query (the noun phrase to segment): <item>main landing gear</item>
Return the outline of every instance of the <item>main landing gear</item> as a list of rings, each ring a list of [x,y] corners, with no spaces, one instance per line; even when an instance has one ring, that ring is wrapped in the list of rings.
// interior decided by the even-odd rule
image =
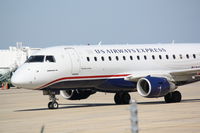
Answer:
[[[115,94],[114,99],[115,103],[118,104],[129,104],[130,102],[131,97],[130,96],[128,92],[119,92]]]
[[[166,95],[165,96],[164,98],[166,103],[171,103],[180,102],[182,98],[182,96],[180,92],[178,91],[173,91],[175,92],[171,92]]]
[[[49,95],[50,102],[48,104],[48,108],[51,109],[56,109],[60,106],[59,105],[56,100],[59,100],[56,98],[57,97],[55,96],[60,94],[60,91],[48,91],[44,90],[43,93],[45,95]]]

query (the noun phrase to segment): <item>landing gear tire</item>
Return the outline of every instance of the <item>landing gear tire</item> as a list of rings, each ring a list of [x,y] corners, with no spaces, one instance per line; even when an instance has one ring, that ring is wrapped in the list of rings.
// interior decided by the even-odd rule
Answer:
[[[57,109],[59,105],[58,104],[57,102],[49,102],[48,104],[48,108],[51,109]]]
[[[172,96],[173,94],[173,98],[174,102],[180,102],[182,98],[182,96],[180,92],[178,91],[174,91],[176,92],[173,92]]]
[[[123,93],[116,93],[114,97],[114,100],[116,104],[129,104],[131,98],[129,94],[130,93],[125,92]]]
[[[114,97],[114,100],[116,104],[122,104],[121,101],[120,97],[121,99],[121,97],[119,93],[116,93]]]
[[[178,91],[174,91],[176,92],[171,92],[166,95],[165,96],[164,98],[166,103],[171,103],[180,102],[182,98],[182,96],[180,92]]]
[[[164,96],[165,102],[167,103],[171,103],[172,101],[172,93],[168,93],[168,94]]]
[[[48,95],[49,97],[50,102],[48,104],[48,108],[51,109],[57,109],[59,105],[57,102],[58,98],[57,100],[56,95],[59,95],[60,94],[60,90],[43,90],[43,95]]]
[[[129,104],[130,102],[131,97],[130,97],[129,93],[124,93],[122,96],[122,98],[123,102],[121,103],[125,104]]]

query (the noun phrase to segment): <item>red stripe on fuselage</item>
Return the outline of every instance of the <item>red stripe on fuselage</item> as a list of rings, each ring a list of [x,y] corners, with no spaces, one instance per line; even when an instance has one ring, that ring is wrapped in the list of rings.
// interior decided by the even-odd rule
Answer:
[[[57,79],[46,84],[36,89],[41,89],[46,87],[49,86],[49,85],[59,81],[71,79],[82,79],[97,78],[102,78],[117,77],[124,77],[129,75],[131,74],[123,74],[119,75],[103,75],[89,76],[82,76],[70,77],[66,77],[58,79]]]

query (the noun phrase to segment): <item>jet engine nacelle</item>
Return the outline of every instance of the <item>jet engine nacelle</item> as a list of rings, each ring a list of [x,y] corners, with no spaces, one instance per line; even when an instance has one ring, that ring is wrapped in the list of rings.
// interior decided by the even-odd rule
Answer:
[[[70,100],[79,100],[88,98],[89,96],[95,93],[95,91],[89,90],[81,90],[75,89],[77,90],[61,90],[60,93],[63,98]]]
[[[168,93],[176,89],[177,88],[175,84],[171,82],[170,82],[165,78],[160,77],[156,77],[146,76],[148,77],[141,78],[137,83],[137,90],[140,95],[144,97],[151,98],[160,97],[164,96]]]

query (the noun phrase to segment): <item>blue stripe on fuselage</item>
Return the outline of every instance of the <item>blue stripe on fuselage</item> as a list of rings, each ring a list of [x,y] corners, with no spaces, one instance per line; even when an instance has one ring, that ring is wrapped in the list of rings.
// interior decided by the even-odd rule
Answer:
[[[136,83],[124,80],[124,78],[121,78],[117,79],[112,79],[104,80],[106,81],[102,83],[99,87],[103,88],[107,89],[105,88],[110,89],[118,89],[116,90],[123,89],[121,90],[126,89],[132,89],[136,88]]]
[[[136,83],[134,82],[124,80],[124,78],[117,78],[113,79],[101,79],[85,80],[81,80],[65,81],[59,82],[49,86],[44,89],[58,89],[62,90],[69,89],[78,89],[76,88],[82,89],[95,88],[102,91],[134,91],[134,88],[136,88]]]

